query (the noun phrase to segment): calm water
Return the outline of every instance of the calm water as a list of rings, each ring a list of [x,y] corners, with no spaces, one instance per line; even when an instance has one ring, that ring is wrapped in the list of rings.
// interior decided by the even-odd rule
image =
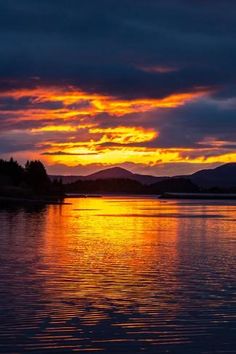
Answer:
[[[0,210],[0,353],[107,353],[111,354],[132,353],[176,353],[180,354],[236,353],[236,203],[183,201],[160,201],[153,198],[88,198],[66,200],[73,204],[60,206],[52,205],[40,210]]]

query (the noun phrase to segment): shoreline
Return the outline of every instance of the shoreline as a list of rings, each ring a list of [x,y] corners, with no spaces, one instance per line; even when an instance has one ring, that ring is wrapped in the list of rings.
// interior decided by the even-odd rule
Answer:
[[[158,197],[161,199],[186,199],[205,200],[236,200],[236,194],[216,193],[173,193],[167,192],[162,194]]]
[[[14,197],[10,197],[0,196],[0,205],[3,203],[7,203],[11,204],[14,203],[18,204],[37,205],[45,205],[49,204],[60,205],[69,204],[62,201],[60,201],[56,199],[54,200],[55,199],[33,198],[26,198]],[[64,200],[64,199],[65,198],[61,199]]]

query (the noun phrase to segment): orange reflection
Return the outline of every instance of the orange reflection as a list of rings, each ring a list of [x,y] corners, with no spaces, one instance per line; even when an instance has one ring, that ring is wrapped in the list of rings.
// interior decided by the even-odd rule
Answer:
[[[53,296],[64,301],[78,303],[77,312],[86,323],[96,323],[106,317],[114,305],[119,306],[127,310],[138,303],[140,313],[145,312],[158,302],[159,311],[167,304],[156,299],[154,295],[159,276],[163,279],[163,274],[165,274],[164,284],[169,283],[173,291],[178,285],[175,276],[175,268],[177,253],[176,243],[177,237],[178,220],[165,218],[159,219],[151,215],[166,210],[164,206],[160,206],[160,210],[156,212],[156,201],[151,199],[107,198],[88,198],[84,199],[71,199],[72,205],[60,207],[54,206],[49,207],[45,235],[45,242],[43,250],[45,266],[52,272],[54,279],[48,281],[48,288],[52,288],[52,282],[56,279],[62,279],[60,286],[60,293],[55,292]],[[96,306],[96,310],[92,308],[87,314],[84,307],[91,302]],[[162,248],[162,242],[167,239],[171,247]],[[166,300],[173,295],[167,294],[162,298]],[[176,305],[172,303],[173,317]],[[60,310],[68,311],[67,305]]]

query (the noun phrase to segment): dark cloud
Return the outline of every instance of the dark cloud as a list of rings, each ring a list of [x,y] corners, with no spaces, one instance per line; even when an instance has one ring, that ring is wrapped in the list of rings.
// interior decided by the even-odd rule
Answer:
[[[173,111],[169,110],[162,114],[162,120],[158,120],[160,132],[159,141],[158,145],[167,147],[176,146],[202,148],[212,147],[210,137],[212,140],[231,141],[231,142],[236,141],[236,131],[235,108],[229,108],[221,107],[209,101],[200,101],[198,102],[188,104]],[[206,138],[205,144],[198,144],[205,139]]]
[[[36,146],[34,139],[28,135],[27,135],[23,133],[16,133],[18,134],[14,134],[4,135],[0,134],[0,150],[1,154],[14,154],[18,152],[29,151],[33,151],[37,149]]]
[[[200,86],[217,88],[219,92],[230,93],[236,81],[236,72],[235,68],[236,52],[235,39],[236,31],[235,27],[236,5],[235,1],[188,1],[182,0],[162,1],[126,0],[120,1],[108,0],[92,1],[62,0],[58,1],[50,0],[8,0],[0,4],[0,37],[1,41],[0,54],[0,77],[24,80],[25,85],[30,77],[40,76],[43,81],[72,83],[89,91],[97,91],[124,97],[163,97],[175,92],[188,91]],[[176,72],[162,73],[142,71],[141,66],[157,66],[168,65],[180,68]]]
[[[38,109],[53,110],[63,108],[63,104],[62,102],[48,101],[40,102],[34,101],[35,96],[24,96],[26,97],[19,98],[17,99],[13,97],[0,97],[0,110],[3,111],[11,111],[24,110],[24,111],[32,109]]]

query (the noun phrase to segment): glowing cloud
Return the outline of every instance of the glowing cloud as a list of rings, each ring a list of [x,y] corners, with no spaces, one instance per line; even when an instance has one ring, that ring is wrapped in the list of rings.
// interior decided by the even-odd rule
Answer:
[[[210,92],[206,89],[197,88],[192,92],[173,94],[162,99],[145,98],[125,100],[110,96],[94,93],[84,92],[73,87],[40,86],[32,89],[18,89],[0,92],[0,98],[3,103],[1,113],[5,118],[5,124],[9,125],[5,139],[15,138],[24,134],[34,147],[32,151],[28,151],[28,157],[40,158],[49,165],[56,164],[62,164],[69,166],[98,164],[105,165],[123,164],[128,162],[150,166],[154,166],[160,163],[212,163],[216,161],[230,161],[235,158],[234,154],[220,151],[216,157],[214,148],[219,146],[219,142],[212,147],[211,155],[206,156],[206,151],[203,146],[205,142],[199,142],[199,147],[197,151],[192,148],[158,148],[150,143],[159,140],[160,132],[156,129],[140,124],[135,125],[127,121],[132,114],[148,114],[155,111],[160,113],[165,110],[175,109],[186,104],[187,102],[197,100]],[[7,107],[4,108],[4,100],[10,100],[14,102],[16,109]],[[22,151],[16,151],[15,156],[19,155],[21,159],[27,156],[24,146]],[[109,117],[112,121],[109,125]]]

